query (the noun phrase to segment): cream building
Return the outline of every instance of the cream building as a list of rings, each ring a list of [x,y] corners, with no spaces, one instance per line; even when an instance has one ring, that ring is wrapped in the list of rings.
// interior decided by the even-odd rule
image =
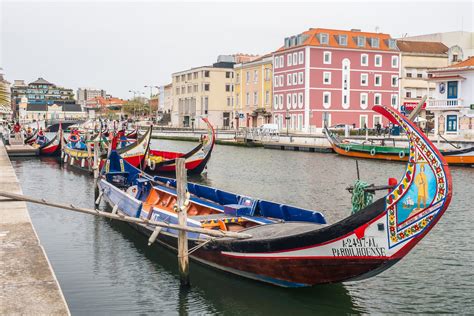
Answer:
[[[415,108],[419,101],[424,95],[428,96],[432,95],[436,86],[434,82],[426,81],[430,75],[427,73],[431,70],[448,66],[448,47],[440,42],[429,42],[407,41],[398,40],[397,45],[401,53],[401,78],[392,77],[392,87],[399,85],[401,99],[402,111],[409,113]],[[432,114],[425,111],[421,111],[421,116],[425,118],[432,119]],[[421,127],[425,127],[424,122]]]
[[[271,118],[272,100],[272,74],[273,68],[272,66],[273,60],[272,56],[264,56],[249,62],[241,63],[234,65],[235,75],[234,108],[233,118],[235,122],[234,126],[237,128],[242,127],[256,127],[270,122]]]
[[[207,117],[213,126],[219,128],[231,128],[233,125],[232,119],[234,82],[234,56],[220,56],[217,63],[210,66],[205,66],[193,68],[172,74],[173,98],[173,102],[171,116],[171,122],[173,127],[187,127],[204,128],[205,124],[200,119],[200,117]]]

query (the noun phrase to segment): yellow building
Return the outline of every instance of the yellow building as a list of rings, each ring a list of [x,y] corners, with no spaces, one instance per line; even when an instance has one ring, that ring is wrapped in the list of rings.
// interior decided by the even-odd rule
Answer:
[[[234,128],[245,127],[256,127],[270,122],[271,118],[272,100],[272,70],[273,72],[272,56],[266,55],[249,62],[234,64],[235,75],[234,108]]]
[[[198,118],[203,117],[207,117],[213,126],[219,128],[230,128],[232,124],[232,118],[231,120],[233,106],[234,76],[233,62],[221,61],[210,66],[204,66],[190,69],[172,74],[173,79],[172,86],[173,90],[171,118],[172,127],[189,127],[198,128],[205,127],[205,124]]]

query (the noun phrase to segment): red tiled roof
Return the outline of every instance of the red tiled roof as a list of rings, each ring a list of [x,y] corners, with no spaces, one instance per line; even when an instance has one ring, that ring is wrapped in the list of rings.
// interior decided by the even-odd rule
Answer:
[[[300,34],[307,38],[299,45],[288,47],[282,47],[277,51],[281,51],[299,46],[315,46],[326,47],[345,48],[358,49],[382,51],[395,51],[398,49],[389,49],[387,41],[392,38],[389,34],[381,33],[364,32],[352,30],[351,31],[319,28],[312,28]],[[369,38],[379,38],[379,48],[372,47],[368,41]],[[357,36],[364,36],[366,41],[364,47],[359,47],[357,44]],[[321,44],[319,37],[322,33],[328,34],[328,44]],[[341,35],[347,35],[347,45],[339,45],[338,38]]]
[[[433,42],[415,41],[411,41],[397,40],[397,45],[400,51],[410,53],[415,53],[438,54],[446,54],[449,48],[441,42]]]
[[[474,56],[470,57],[466,60],[453,65],[449,66],[449,68],[460,68],[465,67],[474,66]]]

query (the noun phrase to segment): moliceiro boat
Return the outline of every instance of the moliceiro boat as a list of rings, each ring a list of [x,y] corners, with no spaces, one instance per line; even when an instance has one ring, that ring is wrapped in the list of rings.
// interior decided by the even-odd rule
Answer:
[[[378,145],[371,143],[358,143],[342,140],[336,135],[326,128],[325,129],[325,133],[334,151],[339,155],[358,158],[375,159],[383,160],[404,161],[408,161],[409,157],[409,148],[405,147],[390,146],[384,145]],[[471,147],[463,149],[440,151],[449,165],[474,165],[474,147]]]
[[[66,141],[62,140],[63,136],[63,132],[60,126],[55,136],[51,139],[48,139],[41,131],[41,135],[38,135],[35,141],[32,145],[35,148],[39,148],[39,156],[60,156],[61,152],[62,144]]]
[[[208,125],[207,135],[201,138],[200,144],[188,152],[185,153],[162,151],[150,149],[147,156],[143,170],[147,173],[152,175],[172,173],[173,175],[176,171],[176,158],[185,158],[185,164],[188,174],[199,174],[203,172],[211,156],[215,143],[215,130],[206,117],[201,119]]]
[[[410,145],[406,170],[398,183],[390,187],[388,194],[335,224],[328,224],[320,212],[236,194],[193,183],[188,183],[187,226],[208,229],[241,232],[251,236],[246,239],[218,238],[201,233],[188,233],[188,247],[195,250],[190,254],[190,258],[207,266],[249,278],[285,287],[303,287],[318,284],[359,280],[374,276],[390,267],[401,259],[434,227],[448,207],[451,199],[452,187],[450,172],[445,159],[423,133],[410,121],[390,107],[377,106],[373,109],[404,129]],[[130,165],[116,153],[112,152],[104,167],[102,177],[98,184],[106,201],[119,213],[139,218],[177,224],[177,215],[174,209],[176,201],[176,181],[168,178],[148,175]],[[177,230],[162,228],[157,238],[158,242],[173,250],[177,249]],[[151,235],[155,227],[145,224],[131,224],[144,235]]]
[[[108,147],[110,146],[123,158],[134,167],[140,167],[144,164],[144,160],[148,151],[152,132],[152,127],[150,127],[146,133],[142,137],[137,140],[133,140],[130,144],[123,144],[123,146],[117,149],[117,144],[122,142],[115,136],[112,140],[111,144],[99,134],[85,144],[79,136],[73,143],[71,138],[69,143],[64,146],[61,158],[67,166],[91,173],[93,172],[94,148],[94,141],[100,146],[99,157],[99,168],[102,168],[103,164],[107,157]],[[76,143],[82,143],[79,145]]]

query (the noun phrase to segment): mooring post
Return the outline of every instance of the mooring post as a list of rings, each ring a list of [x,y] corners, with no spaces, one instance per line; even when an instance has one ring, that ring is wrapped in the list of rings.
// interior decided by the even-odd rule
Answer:
[[[178,158],[176,161],[177,201],[178,225],[187,226],[187,205],[190,201],[186,201],[187,197],[187,173],[185,165],[185,158]],[[181,229],[178,234],[178,260],[180,277],[181,285],[188,286],[189,284],[189,264],[188,249],[187,232]]]

